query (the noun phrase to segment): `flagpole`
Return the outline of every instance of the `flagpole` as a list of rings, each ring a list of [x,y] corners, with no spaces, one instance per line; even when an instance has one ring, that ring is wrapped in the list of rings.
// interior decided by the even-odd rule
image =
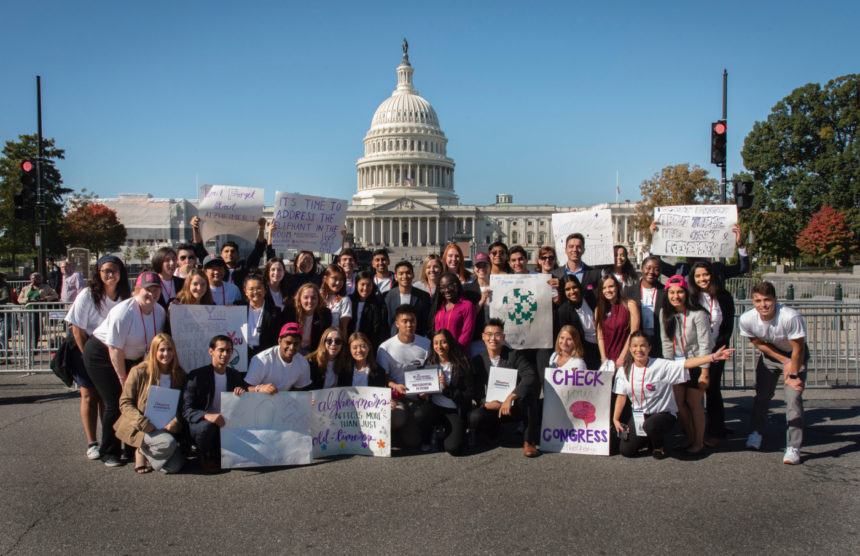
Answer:
[[[616,174],[616,195],[615,202],[618,203],[619,196],[620,192],[619,183],[619,172],[617,169]]]

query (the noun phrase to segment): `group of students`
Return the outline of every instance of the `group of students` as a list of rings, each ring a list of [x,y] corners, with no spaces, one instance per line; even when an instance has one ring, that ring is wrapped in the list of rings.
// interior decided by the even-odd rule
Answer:
[[[717,263],[667,265],[654,256],[643,260],[641,276],[635,272],[623,246],[615,247],[615,263],[601,270],[584,264],[585,238],[571,233],[565,244],[566,263],[559,265],[554,247],[541,247],[536,268],[528,269],[525,250],[496,242],[475,257],[473,275],[466,270],[463,254],[454,243],[424,260],[416,282],[413,264],[400,260],[392,271],[386,250],[372,253],[372,270],[358,271],[356,254],[347,248],[321,273],[311,252],[298,252],[288,272],[286,263],[274,255],[261,218],[256,246],[246,261],[239,260],[237,245],[228,241],[217,256],[208,254],[199,238],[199,219],[191,220],[196,242],[158,251],[131,291],[124,263],[110,255],[101,258],[87,288],[77,297],[66,318],[74,336],[73,370],[81,391],[81,415],[88,442],[87,457],[117,467],[131,457],[121,446],[135,448],[135,468],[142,473],[154,468],[175,472],[182,464],[183,445],[197,449],[205,471],[219,468],[220,392],[265,392],[352,386],[389,387],[392,397],[392,434],[396,447],[429,450],[436,443],[452,454],[463,454],[471,437],[475,442],[498,443],[503,421],[522,423],[524,456],[538,456],[544,367],[593,370],[610,361],[614,368],[611,450],[632,457],[646,448],[656,457],[665,456],[665,437],[679,419],[687,436],[687,454],[700,454],[726,435],[720,380],[734,321],[734,304],[721,281],[746,270],[749,263],[737,230],[740,264],[730,267]],[[795,312],[776,303],[772,286],[766,283],[754,291],[755,309],[741,318],[741,332],[761,351],[750,448],[758,449],[779,366],[794,400],[789,409],[789,446],[783,461],[798,464],[802,429],[802,392],[807,353],[802,319]],[[513,350],[505,345],[504,322],[489,316],[490,277],[494,273],[545,273],[553,290],[553,349]],[[173,304],[246,305],[250,367],[245,375],[228,366],[234,345],[228,336],[215,336],[208,345],[212,364],[186,373],[178,363],[167,316]],[[183,390],[178,417],[162,430],[156,430],[143,415],[149,384]],[[404,372],[427,365],[439,366],[440,394],[416,395],[406,390]],[[517,368],[517,385],[504,401],[485,400],[490,367]],[[96,441],[96,420],[101,413],[102,441]],[[258,269],[263,253],[268,253],[264,270]],[[660,274],[672,276],[663,285]]]

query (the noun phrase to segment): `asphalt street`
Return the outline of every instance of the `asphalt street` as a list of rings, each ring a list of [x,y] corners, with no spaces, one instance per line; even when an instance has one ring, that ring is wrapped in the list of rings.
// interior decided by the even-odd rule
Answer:
[[[356,551],[363,553],[674,553],[857,554],[860,550],[860,389],[806,391],[807,426],[802,466],[781,464],[784,441],[784,406],[778,392],[761,453],[743,450],[753,391],[727,391],[728,426],[737,431],[721,448],[698,460],[607,457],[546,454],[532,460],[526,459],[514,430],[500,448],[474,450],[460,459],[441,453],[397,455],[391,458],[348,457],[319,461],[307,467],[236,470],[212,476],[202,474],[194,464],[178,475],[135,475],[131,465],[114,469],[86,459],[77,393],[67,389],[52,375],[0,374],[0,554],[152,554],[325,553]]]

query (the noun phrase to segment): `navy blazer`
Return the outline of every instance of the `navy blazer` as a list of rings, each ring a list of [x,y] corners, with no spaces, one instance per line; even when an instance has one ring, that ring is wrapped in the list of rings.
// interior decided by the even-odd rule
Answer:
[[[498,367],[518,369],[517,382],[514,393],[520,398],[539,393],[541,385],[535,367],[522,352],[503,346],[499,361]],[[482,397],[486,392],[486,387],[489,377],[489,369],[493,366],[486,348],[481,353],[472,358],[471,362],[473,371],[473,378]]]
[[[210,364],[209,365],[192,370],[188,375],[185,387],[182,394],[182,416],[189,423],[196,423],[203,420],[205,414],[210,413],[215,393],[214,367]],[[226,370],[227,380],[227,391],[231,392],[238,386],[248,388],[239,371],[228,366]]]
[[[431,303],[430,294],[413,286],[411,293],[410,305],[415,308],[417,320],[416,330],[416,334],[422,336],[428,336],[428,322]],[[390,337],[396,335],[398,332],[394,323],[395,317],[395,312],[400,303],[400,297],[399,288],[395,287],[384,294],[383,298],[387,311],[388,322]]]

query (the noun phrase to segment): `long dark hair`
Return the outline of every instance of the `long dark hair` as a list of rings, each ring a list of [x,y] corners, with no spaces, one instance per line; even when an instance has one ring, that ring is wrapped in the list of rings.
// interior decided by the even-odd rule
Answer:
[[[448,358],[451,363],[451,369],[452,377],[459,377],[467,374],[471,372],[471,366],[461,347],[450,331],[446,329],[440,329],[433,332],[431,336],[431,353],[427,360],[427,364],[440,364],[441,362],[438,355],[432,347],[432,339],[437,335],[443,335],[448,343]]]
[[[663,330],[667,338],[673,338],[675,333],[676,321],[674,317],[675,309],[669,300],[668,290],[664,297],[661,306],[661,312],[665,315],[663,318]],[[691,293],[689,287],[684,288],[686,293],[685,310],[689,311],[704,310]]]
[[[371,301],[377,295],[378,291],[377,287],[373,279],[375,275],[374,271],[365,270],[356,272],[355,281],[356,287],[354,291],[350,296],[356,303],[361,301],[357,286],[360,280],[370,280],[372,290],[365,301]]]
[[[622,245],[615,245],[613,249],[613,257],[614,259],[619,251],[623,250],[625,254],[626,260],[621,269],[620,273],[625,280],[629,279],[632,281],[638,280],[639,276],[629,258],[629,253],[626,247]],[[605,270],[611,273],[614,272],[615,262],[613,259],[613,264]]]
[[[696,270],[700,268],[705,269],[710,275],[710,283],[707,292],[711,298],[715,298],[718,293],[723,287],[719,279],[715,274],[712,266],[709,262],[699,261],[692,265],[689,275],[690,279],[689,292],[696,300],[700,299],[703,290],[696,284],[694,277]]]
[[[445,271],[440,276],[438,285],[433,297],[431,308],[428,316],[429,320],[429,329],[433,329],[435,322],[435,315],[446,302],[441,293],[441,282],[447,276],[455,288],[457,293],[457,302],[463,297],[463,287],[457,275],[453,273]]]
[[[88,286],[93,303],[100,312],[106,294],[100,272],[100,267],[97,267],[89,281]],[[116,264],[119,268],[120,275],[116,289],[119,300],[124,300],[131,297],[131,290],[127,270],[124,264],[120,261],[107,261],[101,265],[103,266],[109,262]]]
[[[611,273],[604,276],[599,280],[597,288],[597,306],[595,312],[595,323],[596,327],[602,327],[608,311],[608,307],[610,303],[603,294],[603,287],[606,282],[610,280],[615,282],[617,290],[617,303],[622,304],[626,306],[628,299],[623,293],[622,286],[616,277]]]
[[[267,291],[267,296],[269,293],[268,291],[271,287],[271,283],[269,273],[272,266],[279,264],[284,268],[284,275],[278,286],[278,291],[282,294],[282,299],[287,300],[289,299],[289,273],[287,269],[286,264],[281,258],[273,257],[268,260],[265,266],[263,275],[264,281]]]
[[[625,377],[629,380],[634,360],[633,356],[629,348],[632,344],[633,338],[643,338],[649,345],[649,352],[651,346],[653,346],[655,341],[653,337],[640,329],[630,334],[628,341],[628,351],[625,357],[624,366]]]

